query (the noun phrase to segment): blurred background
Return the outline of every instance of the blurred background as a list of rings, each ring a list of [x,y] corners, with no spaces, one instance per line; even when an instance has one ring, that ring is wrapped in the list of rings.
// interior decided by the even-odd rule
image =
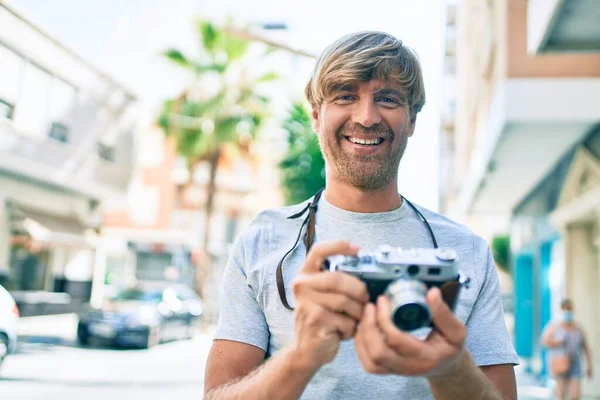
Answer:
[[[205,363],[218,310],[218,285],[232,242],[261,210],[304,201],[324,185],[323,162],[302,91],[319,52],[344,33],[370,29],[391,32],[420,55],[428,98],[400,168],[399,186],[402,193],[415,202],[463,223],[490,242],[500,275],[507,326],[523,363],[516,369],[521,398],[549,398],[554,383],[548,375],[546,353],[539,341],[543,328],[558,315],[561,298],[572,298],[577,320],[587,334],[595,360],[596,378],[582,382],[584,398],[600,398],[600,250],[600,0],[382,0],[374,7],[338,1],[304,1],[176,0],[84,1],[0,0],[0,364],[0,397],[8,399],[98,399],[110,396],[117,399],[201,398]]]

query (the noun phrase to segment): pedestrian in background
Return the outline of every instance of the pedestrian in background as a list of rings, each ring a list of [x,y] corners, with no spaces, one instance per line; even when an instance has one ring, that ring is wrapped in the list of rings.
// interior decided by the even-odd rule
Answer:
[[[580,386],[582,375],[582,362],[581,364],[582,353],[585,355],[587,367],[586,374],[589,380],[592,378],[592,358],[590,349],[583,331],[574,321],[573,305],[570,299],[564,299],[561,303],[561,316],[559,321],[551,322],[546,328],[542,337],[542,341],[543,345],[550,349],[550,370],[557,383],[556,390],[556,395],[558,400],[568,399],[573,400],[579,399],[580,395]]]

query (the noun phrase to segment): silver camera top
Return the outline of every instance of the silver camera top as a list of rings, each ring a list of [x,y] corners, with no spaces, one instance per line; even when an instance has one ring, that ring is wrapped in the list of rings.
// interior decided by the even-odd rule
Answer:
[[[439,282],[456,279],[459,274],[458,269],[458,256],[455,250],[448,248],[433,249],[429,248],[416,248],[406,249],[386,245],[382,245],[373,251],[360,251],[357,256],[335,256],[328,258],[330,270],[347,272],[364,279],[419,279],[417,280]]]

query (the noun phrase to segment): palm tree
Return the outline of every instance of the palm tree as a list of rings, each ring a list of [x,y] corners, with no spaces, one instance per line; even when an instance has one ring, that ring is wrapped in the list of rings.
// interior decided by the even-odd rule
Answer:
[[[175,138],[177,151],[186,161],[191,176],[199,163],[208,162],[209,170],[209,178],[206,188],[206,193],[203,247],[204,259],[196,271],[195,288],[201,296],[211,269],[209,252],[210,234],[210,222],[213,213],[217,171],[225,146],[234,145],[247,153],[251,143],[255,138],[262,123],[267,115],[269,99],[257,91],[257,85],[276,79],[276,74],[268,73],[255,77],[243,63],[252,42],[238,35],[231,34],[231,22],[220,28],[207,21],[199,21],[197,25],[201,44],[201,54],[196,58],[191,58],[176,49],[171,48],[164,52],[164,56],[174,64],[190,72],[193,79],[188,88],[176,98],[165,101],[158,123],[166,135]]]
[[[312,130],[310,114],[301,102],[296,102],[291,107],[288,117],[284,122],[282,126],[287,133],[288,143],[287,153],[279,165],[282,181],[283,192],[287,204],[297,204],[311,197],[321,188],[325,186],[325,163],[320,148],[317,135]]]

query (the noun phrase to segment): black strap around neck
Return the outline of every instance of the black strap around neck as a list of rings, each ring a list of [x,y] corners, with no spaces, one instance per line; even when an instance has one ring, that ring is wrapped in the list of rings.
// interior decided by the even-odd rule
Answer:
[[[296,219],[303,215],[309,209],[308,216],[304,219],[295,242],[291,249],[285,254],[278,264],[276,274],[277,285],[280,298],[285,308],[289,310],[294,310],[289,304],[285,292],[285,287],[282,270],[282,266],[284,261],[291,252],[297,247],[304,228],[308,225],[308,228],[305,233],[303,240],[306,247],[306,252],[308,253],[314,241],[315,224],[315,214],[317,209],[317,205],[324,188],[322,188],[316,193],[311,202],[301,211],[287,218],[288,219]]]
[[[297,246],[301,237],[305,227],[307,228],[304,234],[303,241],[305,245],[307,254],[310,249],[314,241],[315,227],[315,216],[320,198],[325,188],[321,188],[315,195],[312,200],[299,212],[286,218],[289,219],[296,219],[305,214],[308,209],[308,214],[302,223],[295,242],[291,249],[285,254],[278,264],[276,271],[276,280],[280,299],[285,308],[293,311],[293,307],[288,303],[285,291],[285,285],[283,277],[282,268],[283,262],[287,257]],[[438,243],[431,227],[427,220],[419,210],[409,201],[405,197],[401,195],[402,199],[416,212],[425,224],[429,232],[432,242],[434,248],[438,249]]]

